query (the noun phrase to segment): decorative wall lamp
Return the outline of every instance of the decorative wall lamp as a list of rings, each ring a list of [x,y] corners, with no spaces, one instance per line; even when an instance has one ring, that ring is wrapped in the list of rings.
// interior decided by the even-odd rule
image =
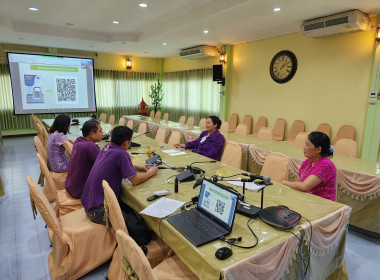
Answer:
[[[225,64],[226,62],[226,53],[225,52],[221,52],[220,55],[220,56],[219,60],[220,64]]]
[[[376,29],[376,33],[375,42],[376,44],[380,44],[380,27],[377,27]]]
[[[128,57],[126,60],[126,68],[128,69],[132,69],[132,62]]]

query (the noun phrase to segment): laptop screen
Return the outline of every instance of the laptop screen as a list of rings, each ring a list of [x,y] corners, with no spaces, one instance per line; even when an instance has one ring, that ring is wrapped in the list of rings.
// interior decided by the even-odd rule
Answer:
[[[224,224],[231,228],[233,223],[236,209],[236,205],[238,200],[238,196],[231,192],[208,180],[204,179],[202,183],[201,189],[198,202],[197,207],[204,212],[206,212]]]

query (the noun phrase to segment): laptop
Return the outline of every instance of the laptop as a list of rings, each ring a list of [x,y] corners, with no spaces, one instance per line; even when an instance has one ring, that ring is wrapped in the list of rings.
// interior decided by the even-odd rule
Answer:
[[[167,220],[190,241],[197,247],[208,243],[227,235],[231,233],[234,221],[238,199],[238,195],[227,189],[222,185],[215,183],[207,179],[203,179],[200,191],[199,199],[196,208],[191,209],[172,216],[168,216]]]

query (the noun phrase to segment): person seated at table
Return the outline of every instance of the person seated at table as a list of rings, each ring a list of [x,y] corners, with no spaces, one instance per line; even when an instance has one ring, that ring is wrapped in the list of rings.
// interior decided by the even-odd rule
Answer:
[[[68,169],[67,177],[65,183],[65,187],[67,192],[72,196],[76,198],[81,198],[82,192],[87,179],[93,165],[100,152],[99,147],[95,143],[102,141],[102,129],[98,121],[93,119],[94,120],[89,120],[84,123],[82,129],[82,133],[83,137],[79,137],[75,140],[70,158]]]
[[[307,192],[334,201],[336,200],[336,168],[333,162],[328,158],[333,156],[334,147],[330,145],[330,140],[328,136],[322,132],[314,131],[309,134],[305,142],[304,151],[304,156],[308,158],[302,163],[299,172],[299,181],[291,182],[283,179],[282,183],[294,189]]]
[[[223,135],[219,131],[221,124],[221,120],[216,116],[209,116],[206,121],[206,130],[201,133],[199,137],[195,140],[184,144],[180,144],[178,143],[174,145],[176,148],[180,148],[193,149],[193,152],[197,153],[202,155],[219,161],[221,157],[223,150],[225,139]]]
[[[158,169],[157,167],[152,167],[147,164],[143,165],[133,165],[130,156],[127,151],[130,145],[131,139],[133,132],[131,129],[125,126],[118,126],[113,129],[111,139],[111,143],[106,144],[100,152],[91,170],[82,192],[81,201],[85,209],[87,215],[92,222],[100,224],[105,224],[104,217],[104,194],[102,185],[102,181],[106,180],[118,198],[121,189],[122,179],[128,179],[133,185],[137,185],[145,181],[156,174]],[[136,170],[144,172],[145,173],[136,173]]]
[[[64,114],[59,114],[55,119],[52,125],[49,130],[49,134],[47,144],[47,151],[48,165],[50,170],[57,173],[63,173],[67,172],[68,168],[68,159],[63,144],[66,140],[72,143],[74,141],[67,139],[66,135],[69,131],[71,126],[70,121],[70,117]]]

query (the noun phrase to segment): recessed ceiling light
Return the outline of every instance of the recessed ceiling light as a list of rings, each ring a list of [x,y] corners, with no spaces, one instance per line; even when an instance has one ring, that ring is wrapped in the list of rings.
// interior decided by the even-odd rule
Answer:
[[[66,23],[66,26],[73,26],[75,24],[70,23]]]
[[[119,24],[119,21],[113,21],[113,24]]]
[[[95,46],[90,46],[92,48]]]
[[[29,10],[32,11],[39,11],[39,9],[34,7],[30,7]]]
[[[146,50],[144,53],[148,53]]]
[[[165,42],[163,42],[162,45],[166,46],[168,44]]]
[[[140,7],[145,7],[143,8],[147,7],[147,4],[143,3],[142,3],[139,4]]]
[[[274,12],[278,12],[281,11],[281,8],[277,7],[273,9]]]
[[[18,38],[19,40],[23,40],[25,38]]]
[[[204,30],[203,33],[207,34],[209,31],[208,30]]]

